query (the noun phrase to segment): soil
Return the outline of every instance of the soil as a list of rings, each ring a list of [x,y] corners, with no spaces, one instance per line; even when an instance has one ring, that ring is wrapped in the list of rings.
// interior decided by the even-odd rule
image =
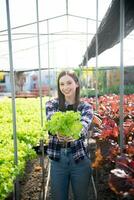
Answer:
[[[27,163],[26,172],[22,181],[20,182],[21,188],[20,195],[21,193],[21,200],[41,200],[43,196],[42,187],[42,169],[40,169],[40,160],[39,158]],[[114,193],[110,190],[107,183],[108,171],[105,171],[103,168],[98,171],[99,172],[95,171],[93,172],[94,174],[94,179],[98,195],[98,196],[97,200],[116,200],[118,199]],[[95,200],[95,195],[94,193],[92,181],[91,180],[89,191],[89,200]],[[45,186],[47,182],[48,168],[47,170],[48,165],[46,164],[45,173],[45,180],[44,184]],[[49,185],[48,188],[46,200],[51,200],[50,187]],[[70,195],[69,200],[73,200],[72,193],[70,189]],[[46,157],[45,158],[45,163],[49,163]]]
[[[42,187],[42,167],[40,167],[40,159],[38,156],[38,158],[28,162],[26,167],[26,171],[23,178],[20,183],[20,199],[23,200],[39,200],[41,195]]]
[[[24,178],[20,180],[20,200],[41,200],[45,199],[47,200],[51,200],[50,187],[49,183],[47,188],[48,172],[48,160],[46,156],[44,158],[44,173],[42,173],[42,169],[41,165],[42,161],[42,157],[38,155],[37,159],[28,162],[26,168],[25,173],[23,177]],[[130,197],[118,197],[115,193],[111,191],[108,185],[108,177],[110,168],[109,167],[108,163],[104,163],[106,164],[100,169],[96,171],[93,171],[93,180],[95,184],[97,192],[97,200],[131,200],[134,198]],[[92,180],[89,189],[89,200],[96,200],[93,184]],[[91,161],[94,157],[94,147],[92,144],[90,149],[91,155]],[[69,200],[73,200],[73,198],[71,190],[70,191],[70,195]],[[5,200],[13,200],[13,198],[9,197],[9,198]],[[43,195],[43,187],[44,189],[44,196]],[[46,198],[44,198],[44,197],[46,194]],[[43,182],[44,179],[44,184]]]

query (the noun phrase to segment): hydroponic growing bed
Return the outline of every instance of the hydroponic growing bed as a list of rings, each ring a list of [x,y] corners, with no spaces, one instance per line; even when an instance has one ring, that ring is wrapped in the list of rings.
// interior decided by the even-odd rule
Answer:
[[[96,153],[95,161],[92,165],[98,172],[100,177],[99,178],[100,182],[104,178],[102,174],[108,170],[107,178],[106,182],[109,187],[117,196],[119,198],[133,199],[134,195],[134,95],[125,95],[123,105],[124,111],[123,134],[123,141],[124,145],[121,150],[120,143],[120,131],[119,106],[120,100],[118,95],[112,95],[106,96],[107,95],[99,97],[98,102],[99,100],[98,112],[94,116],[93,124],[94,123],[93,129],[93,133],[92,137],[96,139],[97,146]],[[85,100],[89,102],[95,107],[94,99],[90,98]]]
[[[14,183],[17,177],[21,178],[23,176],[25,168],[27,161],[37,157],[36,153],[33,148],[35,146],[40,143],[39,142],[42,137],[44,140],[44,132],[40,124],[40,108],[39,99],[16,99],[16,121],[17,133],[18,161],[18,165],[14,165],[14,150],[13,133],[12,112],[11,103],[11,99],[5,98],[4,98],[0,100],[0,135],[1,133],[0,140],[0,199],[3,200],[13,191]]]
[[[124,122],[123,126],[125,135],[124,140],[124,147],[122,155],[121,153],[119,143],[119,95],[110,95],[108,96],[103,96],[99,97],[99,103],[98,112],[94,114],[93,124],[91,130],[95,145],[92,150],[90,143],[89,147],[91,154],[94,178],[98,195],[98,200],[119,199],[133,199],[134,195],[134,95],[130,95],[124,96]],[[40,139],[44,139],[45,132],[40,126],[40,118],[39,99],[16,99],[16,108],[18,144],[18,166],[14,166],[14,154],[12,130],[11,99],[6,98],[0,101],[0,134],[1,132],[0,142],[0,199],[5,200],[10,195],[12,196],[7,199],[12,199],[13,183],[19,175],[21,200],[28,199],[35,200],[42,197],[42,175],[43,175],[40,163],[41,154],[39,157],[32,147],[39,145]],[[45,155],[45,160],[44,164],[45,168],[44,181],[45,188],[46,188],[47,176],[48,171],[47,166],[47,159]],[[89,199],[94,200],[95,198],[92,182],[91,182],[89,190]],[[83,101],[87,101],[91,103],[95,110],[95,98],[84,98]],[[48,186],[47,199],[51,199],[50,191]],[[45,108],[43,108],[44,112],[45,114]],[[45,106],[45,101],[43,99],[44,104]]]

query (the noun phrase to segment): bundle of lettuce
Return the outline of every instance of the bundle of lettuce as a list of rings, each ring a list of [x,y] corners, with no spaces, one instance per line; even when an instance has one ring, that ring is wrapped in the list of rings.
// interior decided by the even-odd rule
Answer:
[[[59,135],[63,136],[71,137],[76,140],[79,139],[81,130],[82,130],[82,125],[80,121],[81,116],[80,113],[80,112],[69,111],[63,112],[58,111],[60,112],[55,112],[52,116],[50,120],[47,121],[46,126],[47,129],[52,135],[61,134]]]

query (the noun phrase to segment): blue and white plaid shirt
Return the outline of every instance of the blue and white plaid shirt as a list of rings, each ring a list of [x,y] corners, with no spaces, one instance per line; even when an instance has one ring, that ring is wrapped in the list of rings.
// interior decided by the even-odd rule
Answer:
[[[85,102],[80,102],[77,109],[81,114],[81,122],[83,126],[82,130],[80,134],[80,139],[76,140],[75,141],[71,143],[71,148],[74,160],[77,162],[80,160],[84,159],[87,153],[87,143],[83,141],[85,141],[85,139],[87,139],[91,122],[92,122],[93,114],[93,109],[91,105]],[[61,149],[59,140],[58,139],[56,136],[49,135],[49,143],[47,151],[49,158],[58,161],[60,158],[60,149]],[[53,99],[46,102],[46,114],[47,120],[50,120],[51,117],[54,113],[59,111],[59,103],[58,99]],[[66,102],[66,107],[68,106]]]

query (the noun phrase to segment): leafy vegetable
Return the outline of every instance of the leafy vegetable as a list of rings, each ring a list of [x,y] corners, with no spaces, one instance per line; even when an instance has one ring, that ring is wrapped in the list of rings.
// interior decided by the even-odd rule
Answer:
[[[74,138],[75,139],[79,139],[80,134],[82,127],[82,125],[80,121],[80,113],[78,112],[71,111],[67,111],[65,112],[56,112],[54,113],[49,121],[47,121],[46,126],[47,130],[51,132],[51,134],[56,135],[58,133],[63,136],[70,136]]]
[[[40,108],[39,99],[16,99],[16,115],[17,133],[18,155],[18,165],[14,165],[14,152],[13,137],[12,116],[11,99],[7,98],[2,98],[0,101],[0,200],[5,200],[8,195],[13,191],[14,185],[14,180],[15,182],[17,176],[21,177],[24,173],[25,168],[27,160],[32,159],[36,157],[36,154],[32,147],[33,146],[38,144],[40,139],[43,139],[46,132],[43,129],[40,124]]]

